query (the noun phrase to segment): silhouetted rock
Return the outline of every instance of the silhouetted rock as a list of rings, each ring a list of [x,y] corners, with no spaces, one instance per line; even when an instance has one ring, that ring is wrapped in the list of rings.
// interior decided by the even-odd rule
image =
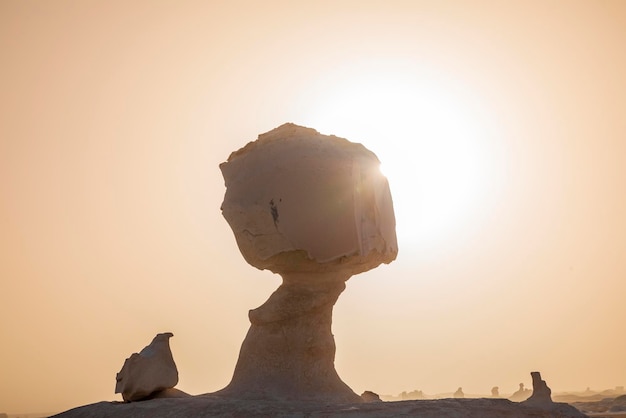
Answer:
[[[454,391],[453,397],[456,398],[464,398],[464,394],[461,387],[459,387],[455,393]]]
[[[361,394],[361,398],[362,398],[364,402],[382,402],[382,401],[379,395],[371,391],[366,391]]]
[[[539,372],[531,372],[533,387],[532,395],[524,402],[530,405],[537,406],[548,407],[554,404],[551,398],[551,391],[544,380],[542,380]]]
[[[169,345],[169,338],[174,335],[168,332],[156,335],[152,342],[138,353],[134,353],[125,361],[121,370],[116,376],[116,382],[115,393],[121,393],[124,400],[128,402],[137,401],[154,397],[157,392],[174,387],[178,382],[178,372]]]
[[[399,395],[400,399],[405,400],[411,400],[424,399],[424,395],[422,391],[420,390],[416,390],[409,392],[404,391]]]
[[[258,269],[268,269],[283,276],[283,283],[262,306],[249,312],[251,327],[242,345],[238,361],[230,384],[217,394],[242,398],[277,399],[323,399],[329,402],[357,402],[363,400],[339,378],[334,368],[335,342],[331,332],[332,308],[350,276],[394,260],[397,254],[394,212],[387,179],[381,174],[377,157],[363,146],[334,136],[325,136],[312,129],[285,123],[230,155],[227,162],[220,165],[227,186],[221,211],[234,233],[239,248],[246,261]]]
[[[491,393],[492,397],[499,397],[499,388],[498,386],[494,386],[491,390]]]
[[[525,389],[523,383],[521,383],[520,382],[518,391],[514,392],[509,399],[512,401],[519,402],[523,401],[527,399],[531,396],[532,392],[530,389]]]
[[[219,165],[225,181],[226,191],[221,209],[234,234],[240,250],[247,262],[260,269],[268,269],[279,274],[329,271],[336,272],[348,277],[394,260],[397,254],[394,210],[387,180],[380,172],[380,162],[374,154],[362,145],[334,136],[325,136],[312,129],[288,123],[264,134],[229,156],[228,161]],[[315,275],[305,281],[316,281]]]

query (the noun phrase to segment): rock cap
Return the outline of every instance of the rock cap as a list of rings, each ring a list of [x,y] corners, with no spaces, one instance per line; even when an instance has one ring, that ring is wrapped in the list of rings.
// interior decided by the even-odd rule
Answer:
[[[239,249],[248,263],[260,269],[268,269],[276,273],[334,271],[347,277],[395,260],[398,251],[392,199],[387,180],[379,170],[380,162],[375,154],[362,145],[334,136],[323,135],[312,129],[288,123],[259,136],[257,140],[232,153],[220,167],[225,181],[226,191],[221,209],[235,236]]]

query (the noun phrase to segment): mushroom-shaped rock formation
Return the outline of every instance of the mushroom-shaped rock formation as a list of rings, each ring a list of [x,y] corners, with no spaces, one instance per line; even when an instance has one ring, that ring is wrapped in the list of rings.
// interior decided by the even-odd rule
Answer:
[[[339,402],[358,402],[363,399],[353,392],[338,376],[334,367],[335,345],[331,330],[332,308],[349,277],[395,260],[397,253],[394,211],[387,179],[381,174],[377,157],[363,146],[335,136],[325,136],[312,129],[285,123],[230,155],[227,162],[220,165],[225,181],[226,191],[222,207],[223,214],[233,231],[240,251],[248,263],[260,269],[268,269],[282,276],[283,283],[262,306],[249,312],[251,327],[243,343],[232,380],[220,393],[240,397],[270,399],[321,399]]]
[[[126,359],[121,370],[116,376],[116,382],[115,393],[121,393],[125,402],[137,401],[154,397],[159,397],[157,392],[173,388],[178,382],[178,373],[169,344],[169,338],[173,336],[172,332],[167,332],[156,335],[150,344],[137,353],[133,353],[130,357]]]

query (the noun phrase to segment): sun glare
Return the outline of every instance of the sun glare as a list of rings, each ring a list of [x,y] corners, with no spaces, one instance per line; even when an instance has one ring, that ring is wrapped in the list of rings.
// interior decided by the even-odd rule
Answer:
[[[401,246],[431,246],[436,242],[450,240],[459,229],[471,222],[471,215],[480,210],[480,202],[487,190],[489,159],[485,138],[485,132],[477,101],[472,98],[466,89],[450,87],[444,80],[401,78],[396,75],[388,77],[376,76],[346,80],[324,90],[309,117],[308,124],[324,134],[332,134],[362,143],[375,152],[381,161],[381,170],[389,180],[396,212],[398,237]]]

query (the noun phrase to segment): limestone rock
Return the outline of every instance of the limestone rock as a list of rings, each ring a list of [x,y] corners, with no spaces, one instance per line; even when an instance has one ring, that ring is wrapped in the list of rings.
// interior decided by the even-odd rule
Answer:
[[[245,399],[300,400],[307,401],[322,400],[333,403],[362,402],[361,398],[342,381],[334,368],[335,342],[331,331],[332,309],[339,295],[345,288],[344,280],[328,282],[324,280],[292,283],[284,278],[284,282],[261,307],[250,311],[251,326],[242,345],[233,376],[228,386],[217,393],[221,396]]]
[[[222,206],[222,212],[232,229],[241,252],[248,263],[260,269],[267,269],[279,273],[287,271],[319,271],[323,268],[346,271],[348,277],[394,260],[397,254],[394,213],[388,182],[379,169],[380,162],[374,154],[362,145],[334,136],[325,136],[312,129],[287,123],[265,134],[229,156],[228,161],[220,165],[227,189]]]
[[[372,402],[383,402],[378,394],[371,391],[364,391],[361,395],[362,400],[367,403]]]
[[[221,209],[234,234],[239,248],[248,263],[260,269],[268,269],[283,276],[283,283],[262,306],[249,312],[251,327],[243,343],[231,383],[217,394],[231,398],[323,401],[336,403],[363,402],[338,376],[334,367],[335,343],[331,330],[333,306],[351,276],[393,261],[397,254],[394,213],[388,182],[379,169],[380,162],[374,154],[363,146],[335,136],[325,136],[312,129],[290,124],[285,124],[265,134],[229,156],[228,161],[220,165],[227,187]]]
[[[526,404],[535,406],[540,407],[551,407],[554,403],[551,398],[551,389],[547,385],[545,381],[541,379],[540,372],[531,372],[533,387],[532,395],[528,399],[524,401]]]
[[[149,399],[153,399],[174,398],[188,398],[193,396],[179,389],[173,388],[165,388],[167,389],[160,390],[150,395]]]
[[[152,342],[138,353],[134,353],[125,361],[121,370],[116,376],[116,382],[115,393],[121,393],[125,402],[137,401],[149,398],[157,392],[174,387],[178,382],[178,372],[169,345],[169,339],[173,334],[168,332],[156,335]]]
[[[529,398],[532,393],[532,390],[524,388],[524,383],[520,383],[519,385],[519,389],[511,395],[510,400],[515,402],[519,402],[524,401]]]

